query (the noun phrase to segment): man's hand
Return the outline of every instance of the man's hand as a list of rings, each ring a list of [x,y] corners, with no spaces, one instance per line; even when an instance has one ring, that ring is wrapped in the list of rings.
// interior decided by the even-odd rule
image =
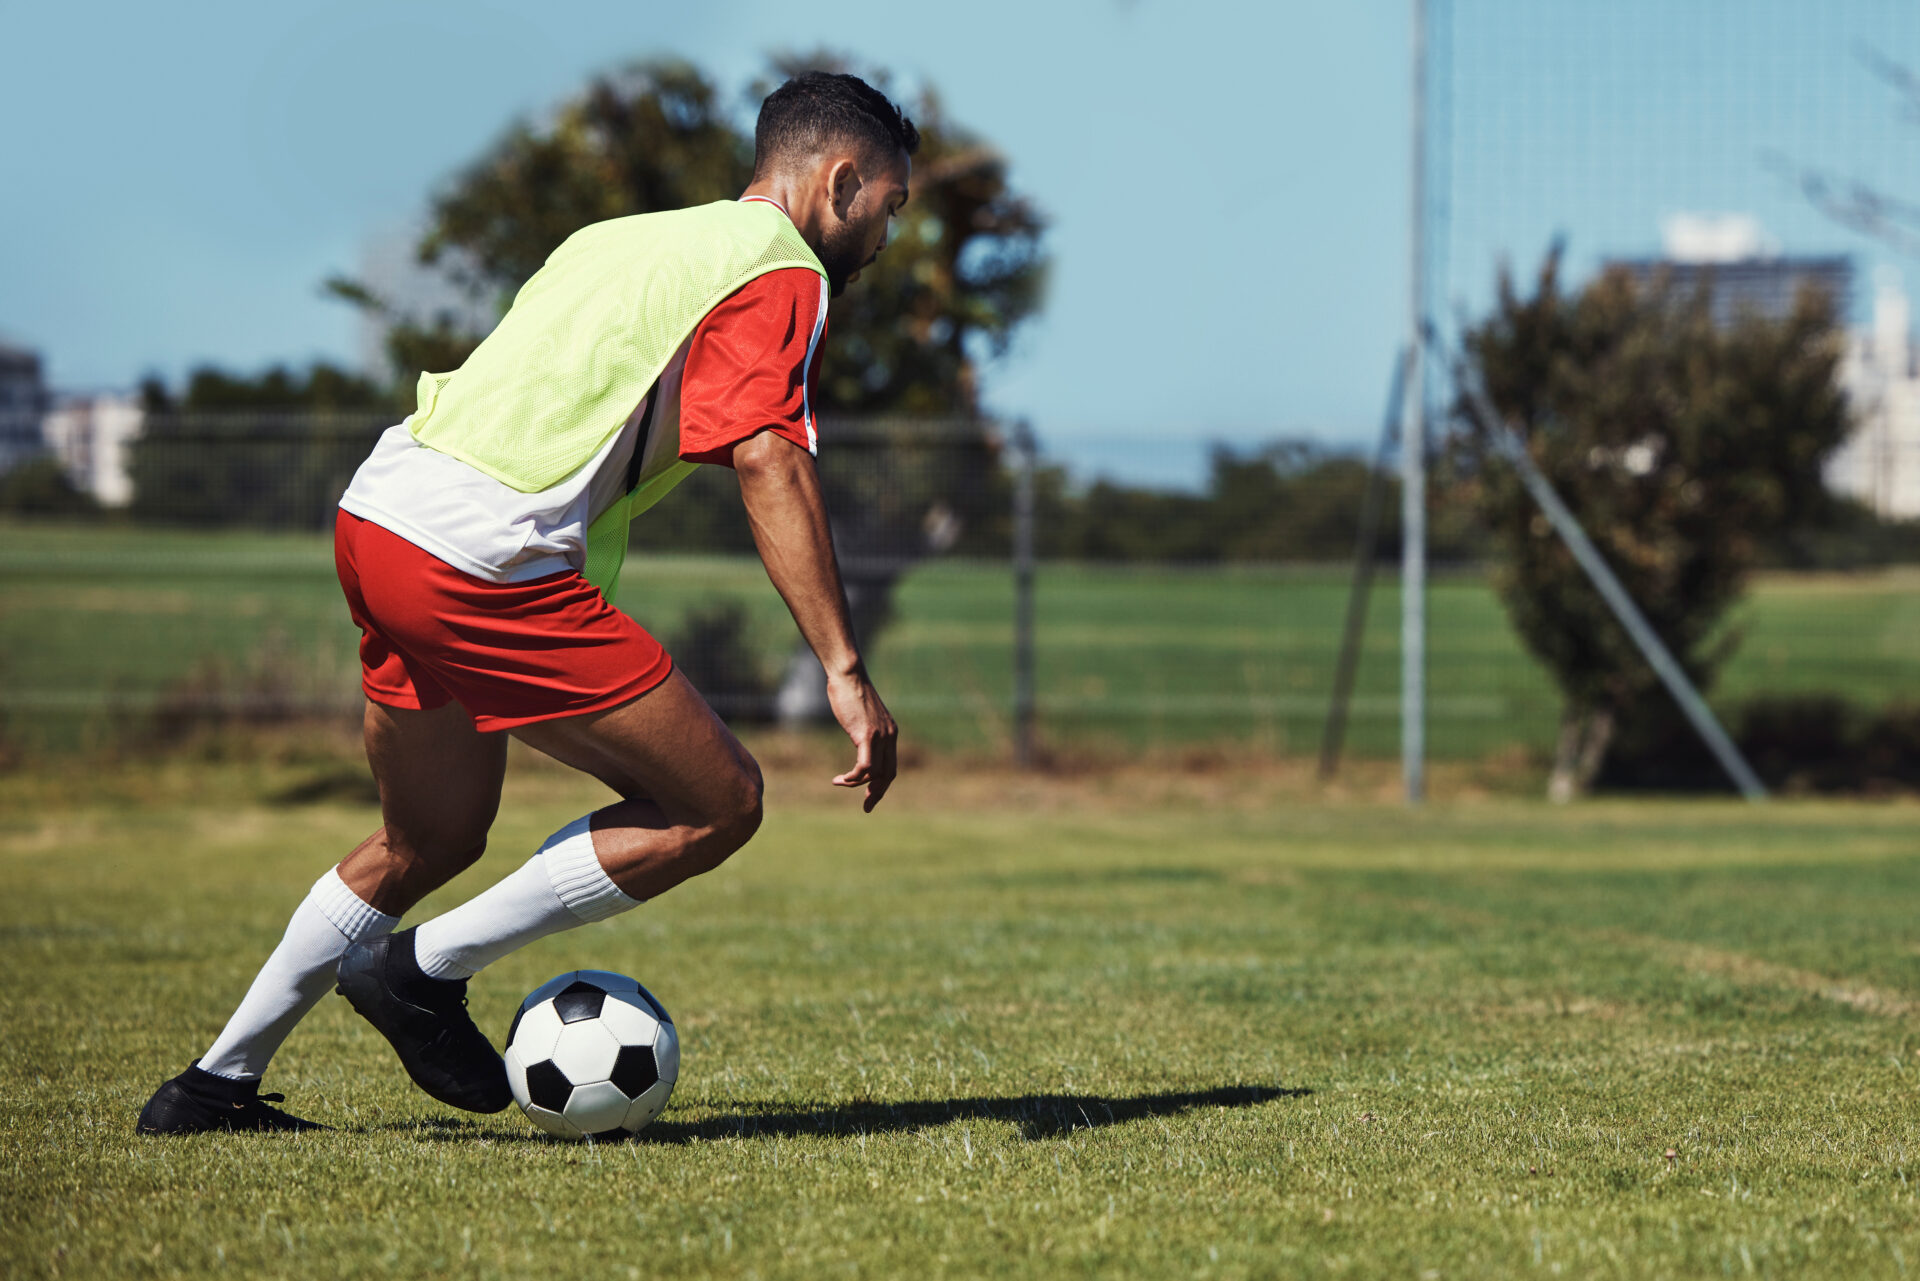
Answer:
[[[856,758],[853,769],[832,780],[837,787],[867,787],[863,810],[870,813],[886,793],[897,773],[897,726],[870,682],[863,673],[830,676],[826,687],[832,712],[855,746]]]
[[[829,706],[856,748],[854,768],[832,780],[837,787],[866,787],[864,810],[870,813],[889,788],[897,773],[897,727],[866,675],[854,637],[819,481],[809,452],[771,431],[762,432],[735,446],[733,459],[744,503],[761,557],[773,584],[785,600],[801,632],[826,671]]]

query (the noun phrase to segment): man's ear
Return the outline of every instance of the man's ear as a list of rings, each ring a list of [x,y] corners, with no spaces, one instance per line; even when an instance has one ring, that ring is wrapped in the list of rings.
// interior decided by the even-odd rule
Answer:
[[[843,219],[849,215],[851,205],[862,186],[857,167],[851,158],[842,157],[828,168],[828,192],[831,204],[836,214]]]

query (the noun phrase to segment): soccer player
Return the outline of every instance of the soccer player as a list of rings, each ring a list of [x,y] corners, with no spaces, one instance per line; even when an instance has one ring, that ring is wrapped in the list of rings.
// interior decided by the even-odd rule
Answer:
[[[570,237],[524,287],[499,325],[454,375],[422,375],[418,410],[382,436],[343,496],[335,530],[338,574],[361,638],[366,752],[381,796],[383,826],[319,879],[214,1045],[152,1096],[136,1125],[145,1134],[315,1128],[257,1090],[270,1059],[295,1025],[334,985],[389,1040],[414,1083],[449,1106],[489,1114],[512,1101],[502,1059],[464,1010],[467,979],[496,959],[538,938],[622,913],[719,864],[752,837],[762,818],[760,769],[646,631],[608,602],[627,544],[627,523],[699,463],[732,466],[765,569],[826,672],[829,703],[856,757],[835,785],[862,789],[869,813],[896,777],[896,726],[866,673],[851,627],[813,458],[818,446],[811,395],[829,303],[885,246],[891,218],[905,200],[918,131],[886,97],[854,76],[807,73],[773,91],[758,114],[754,174],[741,200],[593,224]],[[399,917],[480,857],[499,802],[509,735],[606,783],[622,799],[562,827],[521,867],[464,905],[398,934]]]

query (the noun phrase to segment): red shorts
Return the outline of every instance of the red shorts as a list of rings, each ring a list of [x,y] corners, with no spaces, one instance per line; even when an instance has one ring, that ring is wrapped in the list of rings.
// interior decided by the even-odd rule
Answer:
[[[370,701],[401,709],[435,709],[457,699],[481,731],[490,731],[612,708],[654,688],[672,672],[672,661],[658,641],[572,570],[521,583],[498,584],[464,573],[386,529],[342,510],[336,520],[336,567],[354,621],[361,630],[362,687]]]

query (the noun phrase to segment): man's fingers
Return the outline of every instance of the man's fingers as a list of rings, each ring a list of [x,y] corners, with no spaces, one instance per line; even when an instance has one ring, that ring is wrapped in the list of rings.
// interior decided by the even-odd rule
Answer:
[[[872,735],[868,732],[855,740],[856,752],[856,760],[853,769],[835,779],[836,785],[851,787],[866,783],[872,775],[873,761],[873,750]]]
[[[889,789],[894,777],[894,772],[889,761],[886,768],[879,770],[869,782],[863,808],[864,812],[871,813]]]
[[[887,734],[879,743],[875,773],[869,784],[863,811],[870,813],[884,796],[897,775],[897,737],[893,734]]]

